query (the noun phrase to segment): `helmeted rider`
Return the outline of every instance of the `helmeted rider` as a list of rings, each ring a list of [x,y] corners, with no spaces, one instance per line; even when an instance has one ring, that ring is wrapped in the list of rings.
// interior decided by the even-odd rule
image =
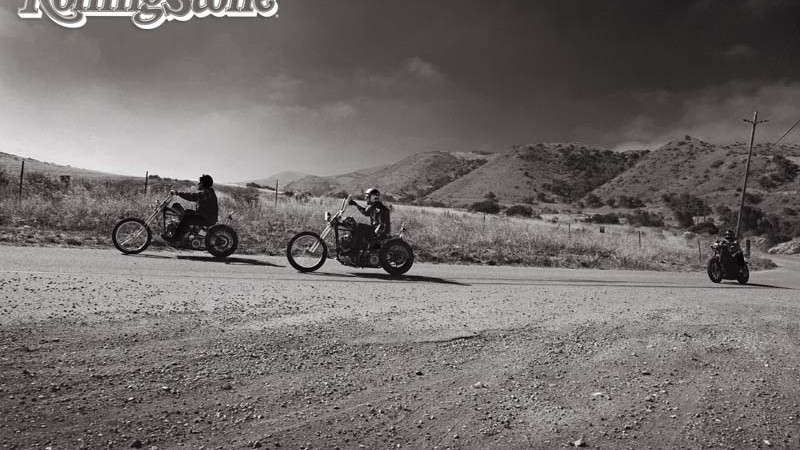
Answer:
[[[210,175],[204,174],[199,178],[196,192],[185,192],[171,191],[172,194],[196,203],[196,210],[185,210],[185,213],[180,223],[175,231],[172,235],[167,234],[165,237],[182,239],[189,226],[194,225],[210,227],[218,222],[218,200],[213,185],[213,179]]]
[[[350,204],[354,206],[364,215],[370,217],[370,225],[363,224],[359,224],[359,233],[363,238],[370,239],[386,237],[391,231],[390,210],[381,200],[381,194],[379,190],[375,188],[370,188],[365,191],[365,198],[367,206],[363,207],[354,200],[350,199]]]
[[[739,251],[739,244],[735,233],[731,230],[726,230],[723,234],[720,241],[723,245],[727,246],[732,255]]]

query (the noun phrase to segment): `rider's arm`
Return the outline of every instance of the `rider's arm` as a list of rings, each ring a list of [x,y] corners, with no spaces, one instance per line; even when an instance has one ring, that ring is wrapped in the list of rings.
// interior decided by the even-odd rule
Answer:
[[[191,201],[198,201],[200,197],[200,193],[198,192],[176,192],[176,195],[186,200]]]
[[[368,215],[367,210],[367,209],[358,204],[355,200],[350,200],[350,204],[356,207],[362,214],[367,215]]]

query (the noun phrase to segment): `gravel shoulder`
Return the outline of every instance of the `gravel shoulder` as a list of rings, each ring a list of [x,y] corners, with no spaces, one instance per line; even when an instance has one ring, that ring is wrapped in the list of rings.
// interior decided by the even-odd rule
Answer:
[[[754,273],[749,286],[711,284],[703,274],[432,265],[418,264],[405,281],[393,280],[376,271],[355,271],[329,261],[320,274],[298,275],[280,258],[242,257],[224,265],[199,254],[154,253],[134,258],[103,250],[0,247],[0,448],[318,448],[555,448],[578,444],[590,448],[800,448],[800,406],[800,324],[798,258],[780,257],[778,269]]]

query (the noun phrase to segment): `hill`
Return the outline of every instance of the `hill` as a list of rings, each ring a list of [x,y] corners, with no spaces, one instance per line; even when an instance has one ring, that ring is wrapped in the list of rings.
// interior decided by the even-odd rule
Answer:
[[[723,205],[737,209],[747,156],[747,143],[716,145],[687,136],[668,143],[644,156],[632,167],[593,191],[602,201],[623,196],[636,197],[650,205],[661,205],[666,194],[690,194],[703,199],[711,206]],[[763,209],[781,214],[784,208],[800,208],[800,183],[797,163],[800,159],[800,146],[791,144],[772,147],[767,143],[754,146],[748,186],[749,201]]]
[[[617,176],[645,155],[646,151],[617,152],[578,144],[536,144],[524,146],[516,146],[481,167],[433,192],[427,198],[450,205],[464,205],[482,199],[489,192],[494,192],[501,203],[534,203],[540,201],[556,201],[571,202],[579,199],[592,190]]]
[[[301,172],[291,171],[284,171],[266,178],[243,181],[234,184],[244,185],[250,183],[254,183],[262,186],[274,188],[277,181],[279,184],[279,189],[293,182],[309,176],[309,175]]]
[[[40,161],[33,159],[0,152],[0,171],[5,171],[7,178],[11,180],[18,179],[23,159],[25,162],[25,173],[39,173],[50,177],[68,176],[77,178],[98,179],[106,179],[111,178],[118,179],[131,177],[90,170],[77,168]]]
[[[315,195],[334,194],[341,191],[352,193],[359,192],[370,187],[377,186],[390,196],[408,201],[423,198],[428,194],[466,175],[495,157],[496,155],[488,153],[462,152],[427,152],[414,155],[392,164],[329,177],[309,176],[289,184],[285,189],[300,192],[310,192]]]

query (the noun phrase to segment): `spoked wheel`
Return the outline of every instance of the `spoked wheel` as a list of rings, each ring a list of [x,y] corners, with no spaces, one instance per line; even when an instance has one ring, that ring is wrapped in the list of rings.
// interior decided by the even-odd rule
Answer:
[[[713,258],[708,261],[707,266],[707,272],[710,280],[715,283],[720,283],[723,277],[723,274],[721,262],[716,258]]]
[[[219,224],[211,227],[208,231],[205,240],[206,248],[211,254],[217,258],[225,258],[234,253],[238,246],[238,236],[232,228],[226,225]]]
[[[124,254],[137,254],[142,252],[150,245],[152,237],[151,231],[144,221],[136,218],[126,218],[117,223],[112,232],[112,240],[116,248]]]
[[[740,268],[737,278],[738,283],[743,285],[748,283],[749,279],[749,268],[747,264],[743,264]]]
[[[413,264],[414,258],[413,251],[409,244],[404,241],[399,239],[395,239],[388,242],[384,245],[380,252],[380,259],[382,268],[388,273],[394,276],[399,276],[404,274],[409,271]]]
[[[290,241],[287,247],[287,258],[292,267],[301,272],[312,272],[318,270],[325,262],[327,258],[327,247],[325,243],[318,234],[311,232],[301,232],[293,237]]]

